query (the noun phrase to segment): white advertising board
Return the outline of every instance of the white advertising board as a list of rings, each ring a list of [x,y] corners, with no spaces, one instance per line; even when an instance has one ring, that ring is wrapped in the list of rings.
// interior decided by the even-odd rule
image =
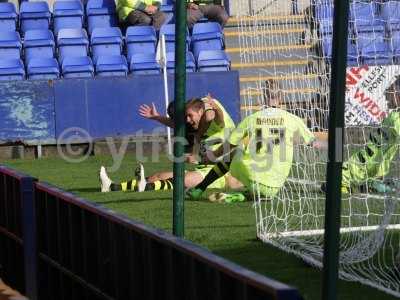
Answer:
[[[400,66],[396,65],[389,65],[387,66],[369,66],[351,67],[347,68],[346,79],[346,91],[345,114],[345,121],[347,126],[366,125],[379,124],[387,114],[387,105],[385,97],[385,92],[393,83],[400,74]]]

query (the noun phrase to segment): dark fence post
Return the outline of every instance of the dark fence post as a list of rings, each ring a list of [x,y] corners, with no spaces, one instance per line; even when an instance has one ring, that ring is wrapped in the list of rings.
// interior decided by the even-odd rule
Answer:
[[[21,200],[22,210],[22,224],[23,234],[24,256],[25,278],[25,295],[31,300],[37,300],[37,274],[38,276],[37,267],[37,244],[36,221],[36,217],[34,197],[34,184],[36,179],[29,177],[22,177],[20,183]]]
[[[327,185],[325,211],[325,223],[323,263],[322,286],[322,299],[327,300],[337,300],[337,288],[339,261],[339,255],[341,211],[341,192],[343,153],[343,143],[344,137],[343,132],[345,125],[344,115],[345,109],[345,96],[346,74],[347,52],[349,0],[334,0],[332,58],[329,109],[329,119],[328,158],[326,179]]]

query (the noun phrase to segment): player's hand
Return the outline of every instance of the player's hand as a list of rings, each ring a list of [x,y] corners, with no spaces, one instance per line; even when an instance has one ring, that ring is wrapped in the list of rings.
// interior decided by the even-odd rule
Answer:
[[[139,108],[139,114],[143,117],[149,119],[154,119],[160,116],[160,115],[157,110],[154,104],[153,102],[151,107],[145,104],[142,104]]]
[[[157,6],[152,5],[148,5],[147,7],[146,5],[145,11],[146,13],[152,15],[150,14],[154,14],[158,10]]]
[[[188,6],[186,6],[190,9],[196,10],[199,9],[198,5],[194,3],[188,3]]]
[[[202,100],[204,104],[206,109],[208,108],[206,107],[214,109],[216,108],[216,105],[213,99],[209,93],[206,97],[202,98]]]

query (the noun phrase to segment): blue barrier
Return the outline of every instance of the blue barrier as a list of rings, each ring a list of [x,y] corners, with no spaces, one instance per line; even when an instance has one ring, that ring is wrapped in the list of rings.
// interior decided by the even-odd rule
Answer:
[[[118,136],[131,135],[141,130],[146,134],[151,132],[159,125],[155,122],[144,119],[138,115],[137,111],[140,104],[154,102],[159,109],[159,113],[164,113],[164,99],[163,84],[161,75],[144,75],[140,76],[71,80],[4,82],[0,83],[0,141],[21,141],[34,144],[53,144],[67,128],[78,127],[87,131],[92,138],[103,138],[109,136]],[[204,96],[208,93],[221,101],[234,120],[238,123],[240,116],[240,100],[239,77],[237,71],[225,72],[187,73],[187,98]],[[173,75],[169,75],[169,99],[173,100],[174,90]]]

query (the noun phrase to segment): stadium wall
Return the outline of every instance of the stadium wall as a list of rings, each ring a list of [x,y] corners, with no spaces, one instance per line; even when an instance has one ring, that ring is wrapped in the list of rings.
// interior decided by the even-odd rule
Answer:
[[[73,80],[0,82],[0,143],[21,141],[27,144],[53,144],[60,138],[68,138],[65,132],[71,128],[79,128],[85,130],[91,138],[98,139],[110,136],[114,137],[130,135],[134,135],[139,132],[143,134],[150,134],[156,129],[160,133],[159,126],[156,122],[141,118],[137,112],[141,104],[154,102],[160,113],[164,113],[164,95],[162,75],[144,75],[140,76],[104,78]],[[240,116],[240,101],[239,78],[237,70],[232,72],[187,73],[187,98],[204,96],[208,93],[221,101],[234,120],[238,123]],[[174,89],[173,74],[168,78],[169,88],[169,100],[174,98]]]

